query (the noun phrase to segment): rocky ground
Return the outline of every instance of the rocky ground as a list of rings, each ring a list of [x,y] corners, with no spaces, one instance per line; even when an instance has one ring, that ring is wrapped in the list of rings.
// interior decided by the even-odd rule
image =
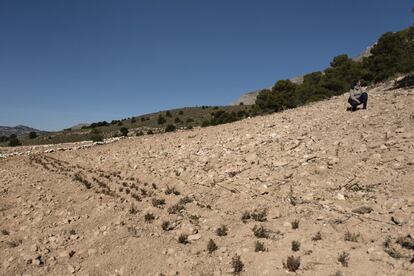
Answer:
[[[345,96],[272,115],[253,118],[230,124],[181,132],[131,138],[109,144],[47,153],[39,151],[28,154],[26,149],[19,149],[23,155],[12,157],[10,148],[0,161],[0,275],[228,275],[239,272],[243,275],[283,275],[296,273],[300,275],[414,275],[414,142],[414,89],[388,90],[390,83],[369,90],[369,109],[347,113]]]

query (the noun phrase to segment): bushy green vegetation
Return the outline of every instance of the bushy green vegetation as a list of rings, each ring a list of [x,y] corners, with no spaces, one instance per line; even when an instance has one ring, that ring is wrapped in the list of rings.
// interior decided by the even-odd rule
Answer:
[[[120,130],[122,136],[126,137],[126,135],[127,137],[129,132],[128,128],[124,127],[123,126]]]
[[[161,115],[159,115],[158,120],[158,124],[162,125],[162,124],[166,123],[167,120],[165,119],[166,118]]]
[[[167,127],[165,128],[165,132],[174,132],[176,130],[176,126],[172,124],[171,124],[167,125]]]
[[[103,141],[103,137],[101,131],[97,129],[93,129],[91,132],[91,137],[90,139],[94,142],[99,142]]]
[[[325,99],[342,94],[350,90],[357,80],[362,80],[364,85],[373,84],[390,78],[400,73],[408,73],[414,71],[414,26],[399,32],[385,34],[380,38],[378,42],[371,50],[371,55],[362,59],[362,61],[355,61],[351,59],[346,55],[340,55],[334,58],[330,64],[329,68],[322,72],[315,72],[305,75],[303,83],[299,85],[295,84],[288,80],[280,80],[270,89],[262,90],[257,97],[255,105],[255,110],[259,113],[277,112],[285,109],[294,108],[308,103]]]
[[[111,125],[108,122],[104,121],[100,122],[93,123],[88,126],[83,126],[82,129],[93,128],[107,126]],[[110,123],[112,124],[115,122],[113,121]],[[119,123],[119,121],[116,122]]]
[[[13,147],[20,146],[21,144],[19,140],[15,134],[14,134],[10,135],[10,136],[8,140],[9,141],[8,146]]]
[[[35,139],[37,137],[37,133],[33,131],[31,132],[30,132],[28,136],[30,140],[31,139]]]

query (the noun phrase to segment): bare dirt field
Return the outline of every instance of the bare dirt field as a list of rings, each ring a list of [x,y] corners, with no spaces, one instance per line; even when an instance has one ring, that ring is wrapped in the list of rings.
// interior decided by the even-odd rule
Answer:
[[[0,275],[229,275],[240,271],[241,275],[375,275],[414,275],[414,90],[388,90],[390,83],[370,89],[368,110],[346,112],[346,97],[342,96],[272,115],[243,120],[235,123],[180,132],[131,138],[109,144],[74,150],[49,153],[39,152],[0,159]],[[23,149],[4,149],[4,153]]]

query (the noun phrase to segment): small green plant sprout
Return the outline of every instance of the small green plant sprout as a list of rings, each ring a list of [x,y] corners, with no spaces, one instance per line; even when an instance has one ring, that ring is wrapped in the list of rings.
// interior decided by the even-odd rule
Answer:
[[[360,234],[352,233],[347,230],[344,235],[344,240],[347,241],[354,242],[358,242],[358,241]]]
[[[187,244],[189,243],[188,239],[188,235],[186,234],[180,234],[180,236],[178,238],[178,242],[182,244]]]
[[[268,238],[269,236],[268,230],[266,229],[261,225],[260,226],[256,225],[255,225],[252,230],[255,237],[260,238]]]
[[[299,227],[299,220],[295,219],[295,220],[291,222],[291,225],[292,229],[298,229]]]
[[[257,241],[255,243],[255,252],[264,252],[266,250],[263,242]]]
[[[216,234],[219,236],[226,236],[228,233],[228,229],[226,225],[221,225],[220,227],[216,229]]]
[[[267,211],[264,209],[260,210],[254,210],[254,211],[250,213],[251,218],[254,220],[259,222],[263,222],[267,220]]]
[[[159,208],[161,208],[164,204],[165,206],[165,199],[161,199],[153,198],[152,199],[151,201],[153,206]]]
[[[344,251],[338,255],[338,261],[341,263],[343,267],[347,267],[348,266],[349,258],[350,258],[349,253],[348,253]]]
[[[169,221],[163,221],[161,225],[161,228],[165,231],[170,231],[174,229],[173,223],[172,225]]]
[[[172,194],[175,195],[180,195],[180,192],[178,190],[177,191],[175,187],[170,187],[168,185],[166,191],[165,189],[165,194],[168,195]]]
[[[194,199],[189,196],[184,196],[186,197],[181,198],[178,203],[179,204],[184,205],[190,203],[194,201]]]
[[[251,218],[250,212],[248,211],[244,211],[241,217],[242,222],[245,223]]]
[[[291,272],[295,272],[299,269],[300,265],[300,257],[290,256],[289,256],[286,261],[286,262],[283,263],[283,267],[286,269]]]
[[[178,204],[175,204],[168,208],[167,212],[170,214],[178,214],[186,208],[182,205],[177,203]]]
[[[312,237],[312,241],[317,241],[322,240],[322,236],[320,231],[319,231]]]
[[[293,251],[295,252],[300,250],[300,245],[301,245],[299,241],[294,240],[291,245],[292,251]]]
[[[207,244],[207,250],[210,254],[217,250],[218,248],[218,247],[215,242],[214,242],[211,238]]]
[[[243,271],[244,264],[243,263],[240,256],[236,254],[232,259],[232,260],[231,264],[232,268],[234,274],[238,274]]]
[[[155,219],[155,216],[151,213],[146,213],[144,216],[145,222],[150,223]]]

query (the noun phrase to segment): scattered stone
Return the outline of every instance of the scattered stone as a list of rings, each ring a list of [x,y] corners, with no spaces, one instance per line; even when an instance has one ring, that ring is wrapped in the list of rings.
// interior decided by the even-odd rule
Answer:
[[[343,194],[339,193],[337,195],[337,199],[340,200],[345,200],[345,196]]]
[[[199,240],[201,238],[201,234],[197,233],[199,234],[189,235],[188,237],[188,241],[192,241]]]
[[[373,210],[374,209],[368,206],[362,206],[357,208],[351,211],[355,212],[353,213],[363,214],[367,214],[372,212]]]

